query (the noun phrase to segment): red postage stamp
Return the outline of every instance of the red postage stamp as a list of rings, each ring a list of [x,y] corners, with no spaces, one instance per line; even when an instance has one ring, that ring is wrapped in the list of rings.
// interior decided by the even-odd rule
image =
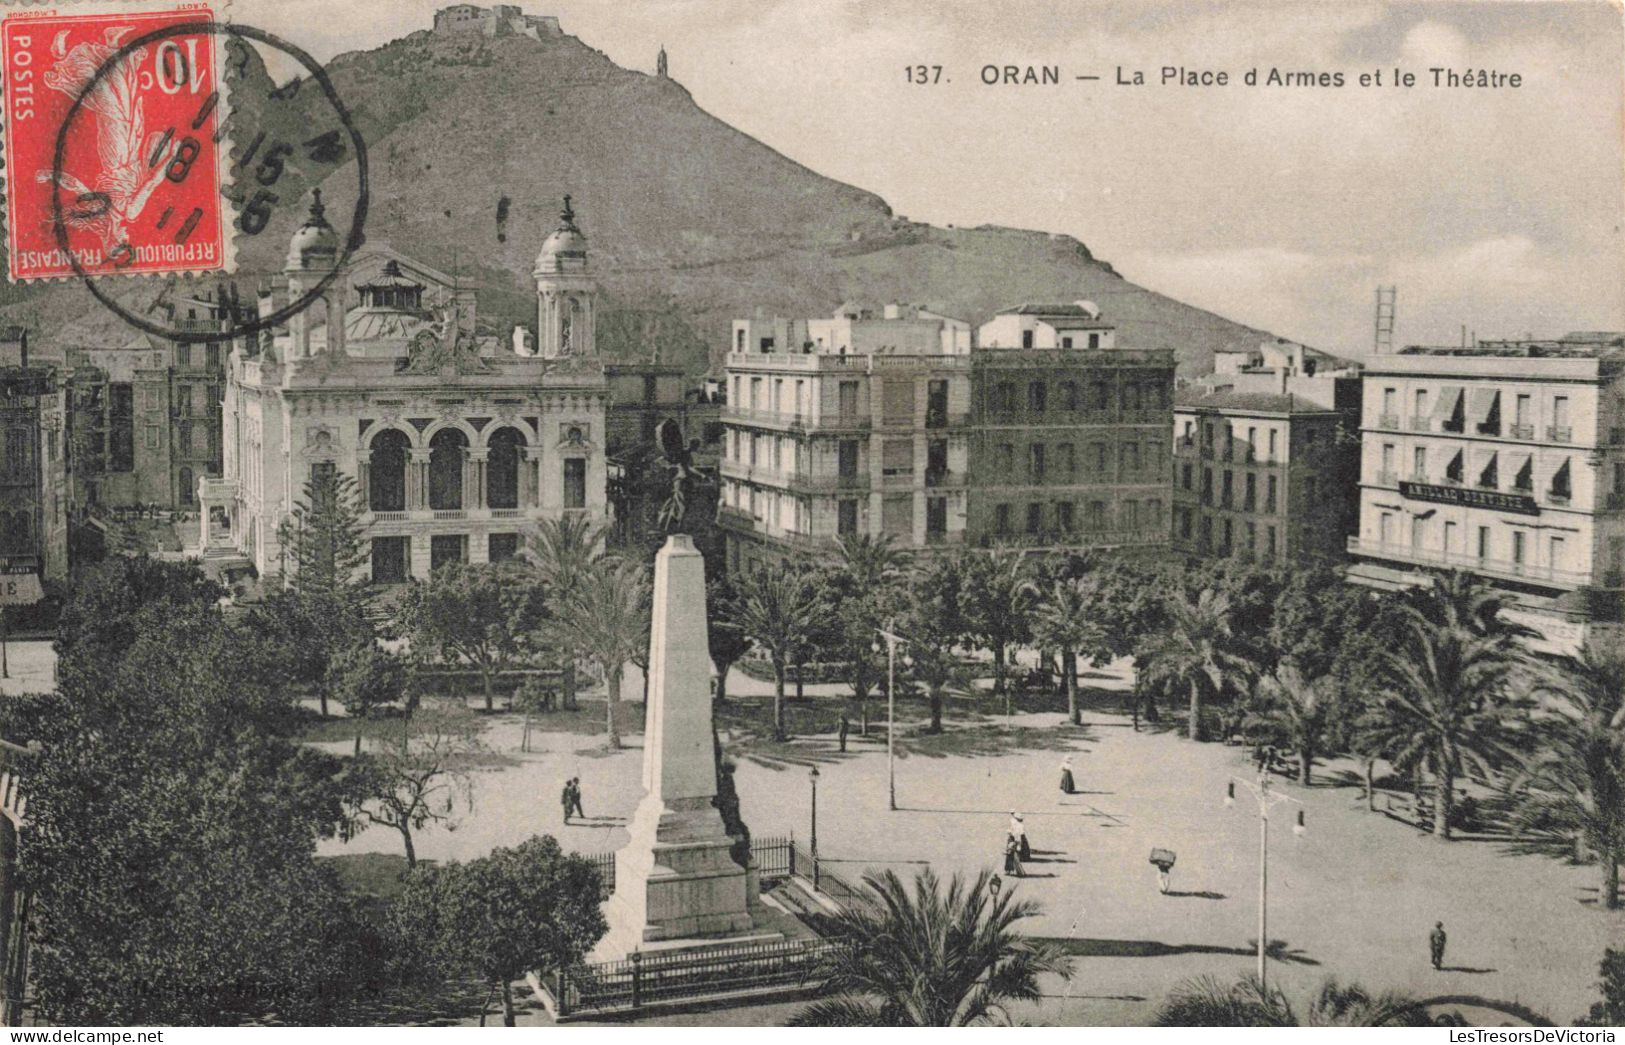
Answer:
[[[8,12],[0,22],[4,69],[4,143],[8,273],[11,280],[224,271],[231,263],[230,213],[222,192],[227,177],[223,128],[225,87],[220,72],[213,10],[205,4],[183,4],[161,11],[122,10],[87,13],[21,9]]]

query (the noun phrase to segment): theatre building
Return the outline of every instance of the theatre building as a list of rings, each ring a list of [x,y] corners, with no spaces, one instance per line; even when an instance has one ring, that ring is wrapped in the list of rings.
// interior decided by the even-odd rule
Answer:
[[[1408,349],[1398,354],[1369,357],[1364,375],[1359,532],[1349,540],[1351,579],[1387,588],[1421,583],[1432,569],[1466,569],[1506,592],[1517,604],[1512,616],[1543,634],[1537,649],[1570,652],[1588,637],[1618,639],[1621,582],[1625,574],[1625,344],[1619,336],[1574,335],[1555,341],[1481,343],[1476,349]]]
[[[305,483],[325,471],[353,476],[367,508],[363,521],[371,550],[371,579],[383,584],[424,577],[443,563],[496,561],[514,556],[527,529],[539,520],[576,512],[599,522],[605,518],[605,379],[594,341],[595,285],[588,267],[586,242],[567,203],[560,225],[544,243],[534,271],[538,297],[538,347],[480,330],[473,291],[459,280],[383,248],[358,251],[312,306],[288,319],[286,328],[239,340],[232,353],[224,403],[224,477],[200,482],[199,496],[205,512],[204,558],[240,556],[264,576],[284,569],[277,529],[302,500]],[[262,315],[300,297],[335,265],[339,241],[317,201],[289,247],[285,291],[261,300]]]

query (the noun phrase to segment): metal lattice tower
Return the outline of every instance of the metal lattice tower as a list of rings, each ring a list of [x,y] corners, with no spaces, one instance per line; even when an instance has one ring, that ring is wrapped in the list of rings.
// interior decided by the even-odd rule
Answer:
[[[1390,354],[1393,350],[1393,337],[1396,309],[1396,286],[1380,286],[1376,287],[1376,299],[1374,341],[1374,353],[1379,354]]]

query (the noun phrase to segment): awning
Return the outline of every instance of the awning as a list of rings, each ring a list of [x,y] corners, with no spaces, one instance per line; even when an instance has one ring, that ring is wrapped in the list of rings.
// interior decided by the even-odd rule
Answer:
[[[1441,422],[1447,420],[1453,416],[1459,405],[1463,390],[1461,386],[1443,386],[1440,390],[1440,396],[1433,409],[1429,419],[1435,422]]]
[[[1445,473],[1447,479],[1459,482],[1462,480],[1464,466],[1463,451],[1458,449],[1447,466]]]
[[[1566,458],[1562,464],[1553,475],[1550,488],[1552,494],[1560,496],[1572,496],[1570,464]]]
[[[1514,476],[1513,489],[1528,491],[1533,489],[1532,466],[1532,455],[1525,453],[1516,453],[1509,455],[1509,466]]]
[[[1481,485],[1495,485],[1494,481],[1498,475],[1496,468],[1497,462],[1497,454],[1493,451],[1479,451],[1475,450],[1473,458],[1474,464],[1474,477],[1476,482]]]
[[[1468,401],[1468,413],[1467,420],[1469,424],[1477,425],[1485,422],[1494,410],[1499,400],[1499,391],[1494,389],[1486,389],[1478,388],[1471,391]]]

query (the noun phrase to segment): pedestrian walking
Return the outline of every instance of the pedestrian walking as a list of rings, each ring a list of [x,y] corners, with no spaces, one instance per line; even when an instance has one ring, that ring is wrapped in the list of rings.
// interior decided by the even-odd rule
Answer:
[[[1441,922],[1436,922],[1435,926],[1429,935],[1429,940],[1432,964],[1435,970],[1441,970],[1447,939],[1447,935]]]
[[[847,750],[847,743],[849,732],[849,722],[847,717],[843,712],[840,717],[838,727],[838,735],[839,751],[844,754]]]
[[[574,780],[567,780],[562,790],[560,798],[563,811],[563,821],[567,826],[570,822],[571,816],[575,805]]]
[[[1159,891],[1165,895],[1169,891],[1171,870],[1176,860],[1176,854],[1170,850],[1159,848],[1153,848],[1150,855],[1150,862],[1157,868]]]
[[[586,815],[582,806],[582,791],[578,776],[571,779],[571,790],[573,809],[576,816],[582,819],[586,819]]]
[[[1023,878],[1024,874],[1020,858],[1020,847],[1014,834],[1007,834],[1004,857],[1004,870],[1006,874]]]
[[[1071,755],[1066,755],[1061,762],[1060,790],[1064,794],[1073,794],[1075,790],[1074,778],[1072,770],[1072,760]]]
[[[1032,857],[1023,819],[1018,813],[1012,811],[1009,832],[1018,842],[1019,857],[1023,861],[1030,861]]]

